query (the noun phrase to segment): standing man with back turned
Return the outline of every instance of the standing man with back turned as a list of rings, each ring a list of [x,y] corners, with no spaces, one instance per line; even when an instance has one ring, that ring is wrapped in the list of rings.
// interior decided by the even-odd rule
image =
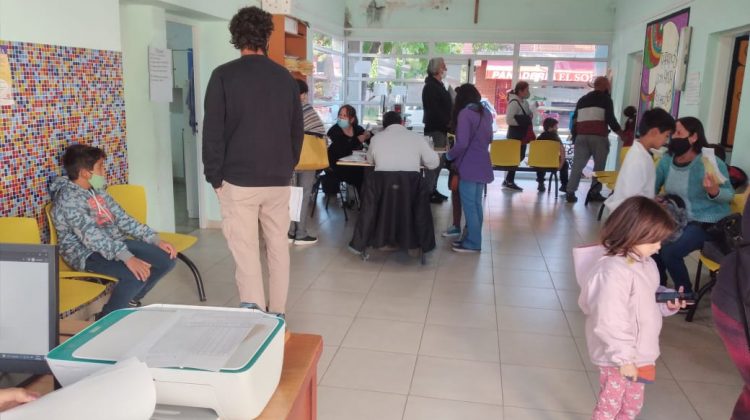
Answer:
[[[619,135],[623,132],[613,112],[613,104],[610,94],[610,83],[607,77],[601,76],[594,80],[594,90],[581,97],[577,103],[573,117],[573,130],[571,134],[575,138],[574,157],[566,195],[567,202],[572,203],[577,201],[576,192],[585,167],[592,156],[594,160],[594,171],[602,171],[605,167],[610,147],[608,135],[610,128]],[[587,195],[588,201],[604,201],[605,197],[601,195],[602,184],[594,177]]]
[[[284,315],[288,288],[290,260],[287,233],[290,223],[289,213],[290,181],[295,166],[299,159],[304,134],[302,110],[297,84],[286,69],[266,56],[269,38],[273,29],[272,15],[256,7],[247,7],[239,10],[230,22],[231,42],[241,52],[241,57],[217,67],[212,74],[206,91],[203,139],[203,160],[206,179],[214,188],[220,201],[222,216],[222,229],[237,267],[235,276],[239,291],[241,306]],[[262,229],[267,251],[269,279],[269,301],[267,306],[264,290],[260,258],[259,223]]]
[[[428,73],[422,93],[423,110],[424,134],[431,137],[435,148],[445,148],[447,144],[447,133],[451,118],[452,104],[452,99],[443,82],[447,71],[446,65],[443,58],[437,57],[429,60],[427,71]],[[428,184],[432,189],[431,202],[436,203],[441,203],[448,198],[437,191],[437,182],[441,167],[435,169],[426,171]]]

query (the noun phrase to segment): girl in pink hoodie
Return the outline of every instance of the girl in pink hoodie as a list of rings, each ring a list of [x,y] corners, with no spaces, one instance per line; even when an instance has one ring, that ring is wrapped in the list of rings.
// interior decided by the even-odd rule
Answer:
[[[644,383],[638,381],[639,372],[654,372],[653,367],[659,355],[659,335],[662,325],[662,317],[676,313],[686,302],[656,303],[655,294],[660,289],[658,268],[650,257],[660,249],[660,242],[670,236],[676,226],[669,215],[654,200],[637,196],[625,200],[612,214],[603,226],[600,245],[574,249],[573,253],[577,280],[582,289],[578,303],[586,317],[586,339],[591,361],[600,368],[600,392],[592,419],[635,419],[643,405]]]

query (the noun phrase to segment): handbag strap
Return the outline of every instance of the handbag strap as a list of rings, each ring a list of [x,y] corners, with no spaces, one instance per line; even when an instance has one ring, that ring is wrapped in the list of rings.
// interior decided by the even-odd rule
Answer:
[[[521,108],[522,114],[526,116],[527,114],[525,111],[525,110],[522,103],[517,99],[512,99],[509,103],[514,101],[518,103],[520,108]]]

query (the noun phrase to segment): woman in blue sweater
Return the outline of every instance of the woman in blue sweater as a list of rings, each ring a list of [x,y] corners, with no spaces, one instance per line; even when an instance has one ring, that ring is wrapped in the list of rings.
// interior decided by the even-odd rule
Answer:
[[[726,179],[722,184],[704,165],[702,149],[708,145],[701,122],[695,117],[684,117],[677,120],[675,132],[668,146],[669,150],[660,161],[656,169],[656,192],[661,191],[663,186],[665,193],[678,195],[685,202],[688,219],[688,223],[679,237],[672,242],[664,243],[656,260],[660,271],[661,283],[665,285],[668,272],[676,288],[683,286],[686,292],[692,291],[692,285],[683,259],[690,253],[701,248],[708,237],[705,229],[731,213],[729,206],[735,192],[730,184],[726,163],[716,158],[719,170]]]

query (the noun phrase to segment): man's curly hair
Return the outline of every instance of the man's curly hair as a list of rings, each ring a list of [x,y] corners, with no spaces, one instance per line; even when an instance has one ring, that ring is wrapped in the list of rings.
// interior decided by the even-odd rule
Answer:
[[[231,42],[236,48],[241,50],[247,48],[251,50],[261,50],[266,52],[268,41],[274,27],[271,14],[257,7],[253,6],[240,9],[233,17],[230,22],[229,27],[231,35]]]

